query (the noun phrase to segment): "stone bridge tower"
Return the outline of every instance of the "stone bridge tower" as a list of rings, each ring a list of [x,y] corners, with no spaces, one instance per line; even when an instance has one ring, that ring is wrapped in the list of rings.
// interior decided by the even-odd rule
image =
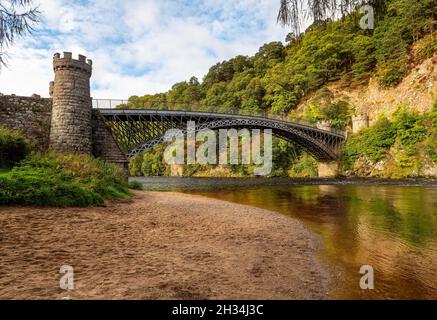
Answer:
[[[50,94],[53,100],[51,125],[50,140],[50,150],[62,153],[70,153],[91,154],[93,149],[92,136],[92,102],[90,94],[90,79],[92,72],[92,61],[86,59],[84,55],[79,55],[77,60],[72,58],[72,53],[68,52],[64,52],[63,57],[57,52],[53,58],[53,66],[55,74],[55,80],[50,83]]]
[[[352,127],[353,133],[356,133],[365,128],[368,128],[369,126],[369,116],[366,114],[362,114],[357,116],[352,116]]]

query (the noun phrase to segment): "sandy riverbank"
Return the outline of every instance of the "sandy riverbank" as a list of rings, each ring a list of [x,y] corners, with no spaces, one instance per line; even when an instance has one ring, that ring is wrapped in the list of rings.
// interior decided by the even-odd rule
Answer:
[[[328,273],[318,261],[316,255],[319,245],[318,239],[297,221],[276,213],[256,208],[186,194],[153,192],[137,192],[132,200],[122,203],[109,204],[105,207],[89,208],[50,209],[21,207],[0,207],[0,299],[61,299],[65,297],[77,299],[328,299]],[[75,273],[75,289],[67,292],[59,288],[59,268],[63,265],[72,265]]]

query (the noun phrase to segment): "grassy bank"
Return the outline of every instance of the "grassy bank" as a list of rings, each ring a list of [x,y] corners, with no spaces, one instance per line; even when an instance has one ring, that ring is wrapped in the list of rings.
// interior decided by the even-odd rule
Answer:
[[[33,155],[22,161],[10,170],[0,172],[0,205],[10,205],[14,204],[25,205],[52,206],[89,206],[101,204],[108,199],[122,199],[128,197],[129,193],[122,169],[114,165],[83,155],[70,155],[49,154],[45,155]]]
[[[84,155],[38,154],[31,154],[31,145],[21,132],[0,126],[0,205],[10,205],[14,204],[22,205],[57,206],[89,206],[101,204],[107,199],[123,199],[129,196],[127,182],[122,169],[115,165]]]

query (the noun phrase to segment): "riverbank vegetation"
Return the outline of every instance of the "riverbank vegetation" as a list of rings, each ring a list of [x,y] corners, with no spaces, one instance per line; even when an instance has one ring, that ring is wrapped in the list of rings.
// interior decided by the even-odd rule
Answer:
[[[115,165],[85,155],[37,154],[31,153],[31,148],[29,143],[20,132],[0,127],[0,205],[10,205],[14,204],[48,206],[86,206],[102,204],[106,199],[122,199],[128,197],[128,189],[122,169]]]
[[[348,130],[351,125],[351,116],[356,113],[355,106],[345,99],[336,99],[326,85],[335,82],[344,88],[353,88],[366,85],[372,77],[377,80],[381,88],[393,87],[399,84],[414,66],[433,56],[437,50],[437,41],[434,30],[436,25],[434,1],[428,0],[413,1],[403,0],[384,0],[384,9],[378,14],[374,30],[363,30],[359,23],[361,16],[357,11],[338,20],[317,21],[303,33],[298,35],[291,33],[287,36],[285,46],[281,41],[264,44],[253,57],[239,56],[212,66],[201,82],[194,76],[188,81],[176,83],[168,92],[141,96],[132,96],[127,104],[118,107],[123,108],[140,108],[208,111],[257,115],[265,115],[291,120],[296,118],[315,124],[322,121],[337,129]],[[412,105],[395,117],[402,123],[393,124],[382,115],[374,128],[350,141],[343,156],[347,173],[352,173],[351,169],[361,157],[378,162],[395,143],[403,150],[396,158],[405,166],[416,149],[425,141],[430,154],[435,153],[435,136],[421,135],[419,126],[431,114],[421,115],[414,113],[405,115],[416,106]],[[309,177],[317,173],[317,163],[301,150],[286,142],[274,138],[274,165],[273,176]],[[158,147],[131,161],[131,175],[168,175],[172,171],[162,161],[162,147]],[[208,167],[190,166],[185,168],[185,175],[208,175],[217,171]],[[250,175],[250,168],[225,167],[219,172],[234,176]],[[415,174],[416,170],[402,170],[401,175]],[[359,139],[367,141],[365,148],[359,148]],[[418,125],[410,128],[412,122]],[[402,116],[409,118],[401,121]]]
[[[421,113],[403,108],[398,109],[390,119],[382,115],[373,126],[362,130],[348,140],[343,149],[342,158],[343,168],[348,175],[361,176],[376,176],[390,178],[398,178],[433,175],[437,161],[437,100],[431,112]]]
[[[84,155],[70,155],[48,154],[46,155],[33,155],[22,161],[9,171],[0,173],[0,205],[9,205],[13,204],[47,206],[88,206],[101,204],[108,199],[122,199],[128,197],[128,190],[122,170],[116,166]]]

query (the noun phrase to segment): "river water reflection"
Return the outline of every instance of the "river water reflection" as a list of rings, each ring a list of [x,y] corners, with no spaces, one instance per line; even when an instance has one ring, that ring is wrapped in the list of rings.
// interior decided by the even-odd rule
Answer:
[[[334,282],[331,294],[332,298],[347,299],[373,299],[377,298],[390,299],[437,299],[437,187],[427,186],[345,185],[292,185],[271,180],[254,184],[250,181],[226,182],[222,179],[184,179],[186,180],[143,178],[148,189],[178,191],[215,198],[276,211],[299,220],[322,238],[323,246],[319,256],[331,266]],[[359,286],[360,270],[361,265],[371,265],[375,272],[375,290],[361,290]]]

